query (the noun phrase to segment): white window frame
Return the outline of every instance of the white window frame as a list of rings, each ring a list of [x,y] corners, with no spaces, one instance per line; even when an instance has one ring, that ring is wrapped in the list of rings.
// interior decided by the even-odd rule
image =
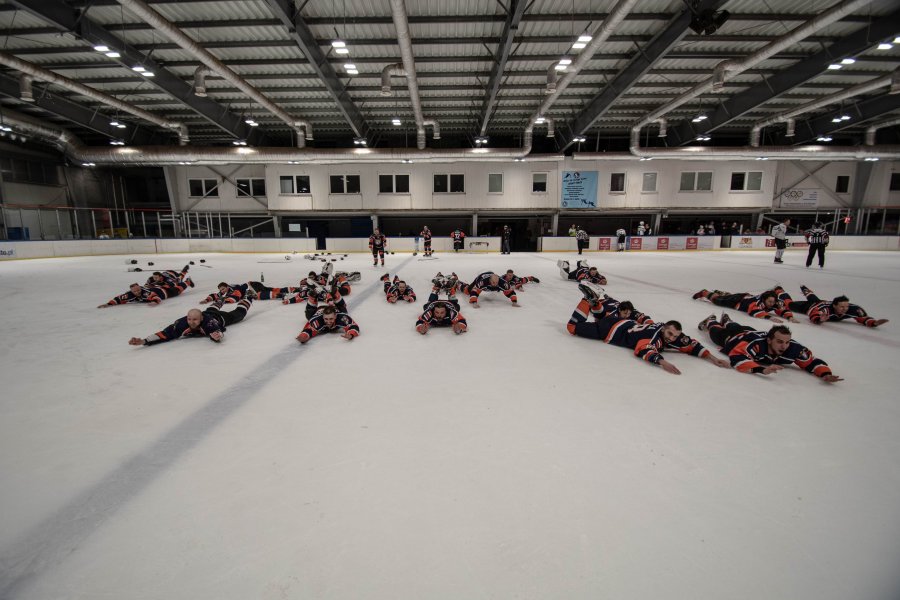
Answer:
[[[532,187],[531,194],[549,194],[549,172],[532,172]],[[534,188],[536,182],[534,177],[538,175],[543,175],[545,188],[543,191],[536,191]]]
[[[735,174],[742,173],[744,176],[744,183],[742,189],[731,189],[731,183],[729,180],[729,191],[733,193],[738,193],[745,192],[756,193],[762,191],[762,180],[764,173],[760,171],[736,171],[730,173],[732,178]],[[748,187],[751,173],[758,173],[760,177],[760,185],[759,189],[749,189]]]
[[[378,173],[378,194],[383,195],[410,195],[410,174],[406,173]],[[381,191],[381,176],[391,176],[391,191],[385,192]],[[397,192],[397,177],[402,176],[407,177],[407,192]]]
[[[360,195],[362,192],[362,182],[360,174],[329,174],[329,195]],[[344,191],[340,192],[336,192],[332,191],[331,182],[331,177],[341,177]],[[359,191],[352,192],[348,191],[348,177],[357,177],[359,180]]]
[[[434,173],[432,177],[432,194],[465,194],[465,173]],[[451,178],[454,176],[459,176],[463,178],[463,191],[451,191]],[[442,177],[446,178],[446,191],[436,191],[434,188],[434,177]]]
[[[713,172],[705,171],[685,171],[679,173],[679,193],[711,193],[713,185]],[[699,181],[699,175],[702,173],[708,173],[710,176],[710,189],[706,190],[696,188]],[[693,185],[692,189],[683,189],[681,185],[681,181],[684,174],[689,173],[693,174]]]
[[[488,188],[487,193],[491,195],[496,195],[503,194],[504,190],[504,173],[488,173]],[[499,176],[500,180],[500,191],[491,191],[490,186],[492,176]]]
[[[279,175],[279,196],[311,195],[311,179],[310,175],[302,174],[300,175]],[[300,186],[297,184],[297,179],[304,176],[309,182],[309,191],[303,192],[299,191]],[[291,192],[281,192],[281,180],[284,178],[290,178],[292,190]]]
[[[643,172],[641,180],[641,194],[654,194],[658,193],[658,172]],[[654,185],[652,190],[645,190],[644,185],[647,175],[654,175],[653,181]]]
[[[240,178],[235,178],[236,197],[257,198],[267,196],[267,189],[265,177],[242,177]],[[254,188],[257,182],[261,182],[264,189],[262,194],[254,194]],[[240,182],[247,181],[250,192],[249,194],[243,192],[240,186]]]
[[[218,188],[219,190],[219,180],[216,178],[188,178],[188,193],[189,197],[196,198],[219,197]],[[202,192],[202,196],[191,195],[191,181],[200,181]],[[206,188],[206,181],[213,181],[216,183],[209,189]]]
[[[627,185],[627,176],[625,172],[611,172],[610,177],[609,194],[617,194],[621,195],[626,193]],[[613,176],[615,175],[622,175],[622,190],[612,190]]]

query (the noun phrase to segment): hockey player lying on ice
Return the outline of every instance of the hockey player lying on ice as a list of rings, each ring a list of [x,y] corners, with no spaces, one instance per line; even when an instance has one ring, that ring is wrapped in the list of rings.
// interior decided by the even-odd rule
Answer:
[[[806,313],[813,324],[820,324],[830,321],[839,321],[852,318],[858,323],[865,326],[874,328],[887,323],[887,319],[875,319],[869,316],[863,308],[850,302],[846,296],[838,296],[829,301],[820,299],[812,290],[801,284],[801,292],[807,297],[806,301],[794,301],[786,291],[779,287],[775,291],[779,293],[779,299],[789,308],[798,313]]]
[[[296,339],[302,344],[307,343],[312,338],[322,334],[340,332],[342,338],[351,341],[360,334],[359,327],[348,314],[336,310],[334,306],[326,306],[317,312],[306,324]]]
[[[252,303],[252,299],[246,298],[237,302],[238,306],[228,313],[220,310],[222,303],[217,303],[202,312],[198,309],[191,309],[186,316],[179,319],[164,329],[146,338],[132,337],[129,341],[129,345],[142,346],[148,346],[171,341],[181,338],[200,337],[206,337],[217,343],[223,340],[226,327],[237,323],[244,319]]]

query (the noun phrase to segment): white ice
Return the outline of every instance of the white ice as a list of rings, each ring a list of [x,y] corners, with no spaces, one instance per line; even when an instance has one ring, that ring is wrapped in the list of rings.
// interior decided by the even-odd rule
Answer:
[[[128,337],[148,335],[183,315],[221,280],[292,284],[318,263],[275,255],[211,255],[179,256],[138,256],[164,268],[178,268],[191,258],[197,288],[156,308],[145,305],[94,308],[148,274],[130,274],[119,256],[0,263],[2,397],[0,413],[0,597],[6,599],[444,599],[572,598],[831,600],[896,598],[900,587],[900,405],[896,393],[900,352],[900,253],[828,253],[826,270],[803,269],[799,252],[788,253],[786,265],[773,265],[771,253],[600,253],[588,257],[609,279],[607,292],[659,318],[675,318],[708,346],[695,325],[716,307],[689,298],[700,287],[759,292],[779,282],[798,297],[801,283],[828,297],[843,293],[889,324],[873,331],[853,323],[792,325],[794,335],[847,380],[831,386],[796,368],[768,377],[741,374],[686,355],[669,355],[683,374],[677,377],[636,359],[626,350],[567,335],[564,326],[581,295],[558,275],[555,254],[443,255],[432,261],[392,254],[385,269],[372,267],[367,256],[352,255],[336,267],[364,273],[347,302],[363,333],[352,343],[331,335],[302,346],[293,340],[303,324],[303,306],[257,301],[244,322],[229,328],[222,345],[195,338],[147,348],[129,347]],[[412,328],[421,304],[388,305],[377,277],[398,272],[424,298],[435,271],[456,271],[463,278],[507,268],[542,278],[519,295],[523,307],[515,310],[503,296],[485,297],[479,310],[463,307],[471,329],[460,337],[441,329],[420,337]],[[739,322],[769,325],[731,312]]]

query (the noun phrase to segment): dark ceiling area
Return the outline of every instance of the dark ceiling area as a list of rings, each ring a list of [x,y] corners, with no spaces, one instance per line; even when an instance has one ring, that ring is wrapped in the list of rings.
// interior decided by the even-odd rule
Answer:
[[[352,147],[363,139],[369,147],[416,147],[416,125],[409,84],[414,78],[424,117],[439,123],[441,139],[428,138],[429,148],[520,147],[524,132],[547,97],[548,81],[566,78],[566,85],[543,115],[555,121],[554,137],[535,131],[533,152],[627,151],[631,127],[645,116],[710,77],[723,60],[741,60],[836,4],[833,0],[639,0],[598,48],[578,39],[596,33],[617,3],[611,0],[409,0],[405,2],[415,74],[392,78],[390,95],[383,94],[382,71],[404,63],[391,1],[285,0],[155,0],[146,4],[287,114],[310,124],[315,134],[308,146],[320,148]],[[195,93],[195,74],[202,61],[122,3],[111,0],[3,0],[0,4],[0,52],[82,84],[163,120],[186,124],[192,145],[229,145],[241,140],[257,146],[293,146],[296,135],[288,123],[214,71],[206,76],[206,96]],[[746,145],[751,128],[758,122],[893,73],[900,65],[900,2],[875,0],[793,44],[668,112],[668,135],[662,139],[649,127],[641,144],[651,146]],[[0,65],[0,105],[66,128],[88,144],[166,145],[179,142],[172,130],[55,83],[33,78],[33,101],[23,100],[20,70]],[[798,145],[827,136],[844,145],[862,144],[867,125],[900,115],[900,95],[886,86],[812,109],[796,118],[796,134],[787,138],[784,123],[767,126],[762,133],[766,145]],[[898,126],[879,130],[879,142],[897,143]]]

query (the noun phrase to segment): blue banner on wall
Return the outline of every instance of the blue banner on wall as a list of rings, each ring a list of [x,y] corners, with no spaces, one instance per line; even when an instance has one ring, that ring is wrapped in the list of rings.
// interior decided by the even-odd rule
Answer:
[[[598,171],[563,171],[562,178],[561,208],[597,208]]]

